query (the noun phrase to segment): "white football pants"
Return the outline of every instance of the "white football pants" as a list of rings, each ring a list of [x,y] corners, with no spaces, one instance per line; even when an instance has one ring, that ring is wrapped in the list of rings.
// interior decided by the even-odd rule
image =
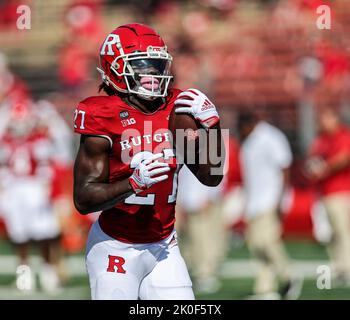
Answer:
[[[91,228],[88,239],[86,255],[86,265],[90,283],[92,300],[105,299],[128,299],[133,300],[140,299],[144,300],[167,299],[174,299],[193,300],[194,296],[191,282],[186,265],[180,253],[177,243],[176,234],[174,230],[170,236],[160,242],[144,244],[131,244],[118,241],[110,237],[101,230],[97,220]]]

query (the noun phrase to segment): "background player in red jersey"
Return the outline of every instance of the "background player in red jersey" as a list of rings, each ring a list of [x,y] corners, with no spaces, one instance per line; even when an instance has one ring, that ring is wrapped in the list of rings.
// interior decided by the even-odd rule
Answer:
[[[220,131],[219,118],[216,108],[203,93],[193,88],[183,92],[177,89],[168,89],[172,78],[170,67],[172,59],[162,38],[150,27],[139,24],[129,24],[118,27],[107,36],[100,50],[100,72],[104,81],[100,88],[108,95],[87,98],[79,104],[75,112],[75,131],[81,134],[81,141],[74,168],[74,199],[76,208],[83,214],[102,210],[97,222],[91,227],[87,247],[86,262],[93,299],[194,299],[192,284],[184,261],[179,251],[174,227],[177,178],[181,165],[175,161],[175,156],[168,127],[170,114],[175,105],[181,106],[178,111],[189,114],[208,132],[212,129]],[[223,174],[209,175],[210,169],[224,166],[222,162],[214,164],[209,163],[189,165],[191,170],[201,182],[211,186],[219,185]],[[221,156],[221,142],[214,150]]]
[[[26,99],[17,99],[13,101],[9,99],[7,103],[1,107],[0,142],[1,146],[0,159],[0,210],[3,216],[8,236],[15,248],[18,258],[17,276],[16,287],[23,292],[33,292],[37,289],[35,272],[38,271],[40,288],[44,291],[52,293],[59,291],[60,287],[59,273],[57,268],[60,261],[59,244],[62,231],[59,218],[55,209],[56,200],[60,197],[60,191],[54,192],[55,186],[54,178],[57,166],[55,139],[51,134],[46,120],[38,104]],[[33,244],[39,247],[43,262],[37,271],[30,257],[30,248]],[[29,276],[25,282],[24,274]]]
[[[309,158],[306,162],[306,171],[309,177],[315,186],[322,204],[325,210],[327,219],[332,231],[331,238],[327,248],[334,268],[335,277],[334,281],[336,285],[346,285],[350,284],[350,236],[349,232],[350,218],[350,131],[342,122],[336,110],[330,107],[324,107],[319,110],[318,117],[319,135],[314,139],[309,151]]]

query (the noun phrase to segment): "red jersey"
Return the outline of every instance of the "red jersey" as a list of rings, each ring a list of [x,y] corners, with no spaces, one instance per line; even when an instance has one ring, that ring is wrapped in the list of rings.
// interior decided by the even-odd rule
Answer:
[[[1,138],[0,167],[3,174],[8,177],[17,178],[36,177],[38,178],[51,179],[52,175],[52,143],[48,136],[40,133],[33,132],[25,136],[17,137],[10,134],[6,134]]]
[[[341,153],[350,153],[350,132],[347,128],[343,127],[338,130],[338,131],[331,135],[329,134],[321,134],[314,142],[311,148],[311,155],[320,157],[327,162],[333,158]],[[320,192],[325,195],[337,192],[346,192],[350,191],[350,165],[342,170],[328,177],[320,182],[319,185]]]
[[[147,243],[160,241],[168,236],[173,231],[175,220],[175,206],[177,187],[177,175],[179,168],[176,163],[174,153],[170,141],[170,134],[168,130],[169,115],[173,108],[176,97],[181,91],[176,89],[170,89],[163,105],[154,114],[143,113],[127,104],[119,96],[101,96],[91,97],[80,102],[75,112],[75,132],[85,135],[96,135],[104,137],[110,141],[111,145],[109,160],[109,182],[113,183],[130,177],[140,158],[156,153],[163,152],[165,161],[169,162],[171,170],[167,173],[169,178],[136,195],[132,195],[111,209],[103,211],[99,217],[99,223],[103,231],[110,236],[120,241],[132,243]]]

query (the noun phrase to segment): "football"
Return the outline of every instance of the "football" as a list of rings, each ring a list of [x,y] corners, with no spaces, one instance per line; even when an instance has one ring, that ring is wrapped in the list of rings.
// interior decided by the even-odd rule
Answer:
[[[179,114],[175,113],[176,107],[174,107],[171,112],[170,114],[169,121],[169,129],[175,140],[176,136],[176,129],[181,129],[185,130],[187,129],[191,129],[195,132],[199,127],[196,120],[190,115],[186,114]]]
[[[174,107],[171,112],[169,119],[169,130],[172,135],[172,140],[173,146],[178,156],[183,157],[184,162],[186,163],[189,157],[189,153],[196,157],[198,146],[197,140],[194,144],[189,144],[187,141],[196,140],[197,131],[200,127],[199,123],[190,115],[186,114],[175,113],[176,107]],[[185,135],[181,135],[181,129],[184,131]],[[180,129],[177,136],[175,131]],[[182,142],[179,140],[183,140]]]

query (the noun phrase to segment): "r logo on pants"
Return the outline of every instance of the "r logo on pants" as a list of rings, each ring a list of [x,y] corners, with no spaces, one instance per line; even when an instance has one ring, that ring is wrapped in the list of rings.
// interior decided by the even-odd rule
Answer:
[[[108,259],[109,261],[107,271],[108,272],[126,273],[125,269],[122,267],[125,263],[125,259],[119,256],[108,255]]]

